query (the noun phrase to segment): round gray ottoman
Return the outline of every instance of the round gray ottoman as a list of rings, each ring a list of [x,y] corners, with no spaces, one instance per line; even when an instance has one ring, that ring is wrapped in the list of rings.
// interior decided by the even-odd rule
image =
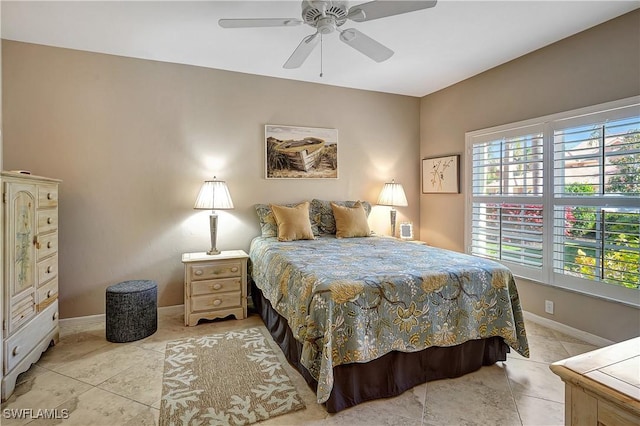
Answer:
[[[108,341],[119,343],[129,342],[141,339],[151,335],[157,331],[157,285],[155,281],[149,280],[131,280],[109,286],[106,290],[106,337]]]

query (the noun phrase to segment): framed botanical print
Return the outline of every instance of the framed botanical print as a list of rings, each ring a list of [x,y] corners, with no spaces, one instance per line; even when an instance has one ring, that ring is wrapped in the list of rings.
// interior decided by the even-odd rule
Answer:
[[[459,169],[460,155],[458,154],[439,157],[427,158],[422,160],[422,193],[460,193],[460,174]]]

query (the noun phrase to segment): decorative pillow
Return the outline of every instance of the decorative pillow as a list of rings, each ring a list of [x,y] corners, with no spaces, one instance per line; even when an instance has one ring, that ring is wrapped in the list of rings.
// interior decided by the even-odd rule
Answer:
[[[335,220],[336,226],[336,238],[366,237],[370,236],[371,231],[368,225],[366,212],[361,202],[357,201],[353,207],[341,206],[332,202],[331,206]]]
[[[256,204],[255,207],[258,216],[261,229],[261,235],[264,237],[276,237],[278,229],[277,224],[270,205],[266,204]],[[314,221],[312,217],[313,213],[310,211],[310,218],[313,235],[319,235],[318,221]],[[295,207],[300,203],[283,204],[287,207]]]
[[[315,235],[324,234],[336,234],[336,223],[331,205],[332,201],[314,199],[311,201],[312,221],[313,222],[317,223],[319,233]],[[333,201],[333,203],[339,206],[352,207],[358,202],[360,202],[365,211],[367,218],[371,211],[371,203],[364,201]]]
[[[315,238],[312,231],[309,216],[309,209],[310,203],[306,201],[294,207],[281,206],[277,205],[270,205],[272,211],[278,228],[278,241],[311,240]]]
[[[256,204],[255,207],[259,220],[261,231],[263,237],[277,237],[277,225],[272,211],[269,205],[265,204]]]

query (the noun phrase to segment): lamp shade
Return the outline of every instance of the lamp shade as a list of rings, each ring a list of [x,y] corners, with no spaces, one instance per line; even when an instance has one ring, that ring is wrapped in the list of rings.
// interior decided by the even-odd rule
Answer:
[[[195,203],[194,209],[210,210],[229,209],[233,209],[234,207],[226,182],[218,180],[214,177],[214,180],[204,182],[201,188]]]
[[[393,206],[408,206],[408,204],[405,193],[401,184],[393,181],[390,183],[385,183],[377,202],[378,205]]]

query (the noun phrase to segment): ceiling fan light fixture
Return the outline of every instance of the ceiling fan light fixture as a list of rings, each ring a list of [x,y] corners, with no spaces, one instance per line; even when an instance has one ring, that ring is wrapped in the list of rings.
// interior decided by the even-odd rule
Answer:
[[[320,18],[317,22],[317,29],[319,33],[324,34],[324,35],[333,33],[336,29],[336,23],[334,18],[332,17],[322,17],[324,18]]]
[[[303,1],[302,6],[302,17],[305,23],[313,27],[317,27],[319,20],[324,17],[333,17],[337,27],[345,23],[347,18],[347,1]]]
[[[348,8],[346,0],[302,0],[302,21],[294,18],[284,18],[224,19],[219,20],[219,26],[226,28],[268,27],[285,26],[295,26],[304,23],[317,30],[315,34],[307,36],[303,39],[283,66],[287,69],[297,68],[301,66],[318,43],[324,35],[338,31],[340,40],[376,62],[383,62],[395,54],[392,50],[354,28],[342,30],[340,28],[348,19],[358,22],[368,21],[420,10],[436,6],[437,0],[418,0],[370,1],[356,5],[352,8]],[[322,51],[321,54],[321,72],[322,77]]]

